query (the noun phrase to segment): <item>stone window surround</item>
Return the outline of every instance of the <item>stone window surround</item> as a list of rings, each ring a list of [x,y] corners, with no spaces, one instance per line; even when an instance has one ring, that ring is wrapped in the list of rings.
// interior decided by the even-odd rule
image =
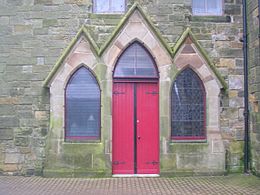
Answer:
[[[90,46],[82,37],[76,44],[76,45],[73,49],[72,53],[67,57],[65,62],[63,66],[59,70],[52,81],[50,87],[50,106],[51,120],[50,124],[53,137],[59,141],[57,149],[60,149],[59,144],[66,143],[65,140],[65,91],[67,84],[71,77],[79,68],[83,66],[87,68],[95,78],[101,91],[100,95],[102,99],[102,90],[100,81],[97,75],[93,69],[96,64],[95,60],[95,56],[90,50]],[[102,128],[100,128],[100,140],[90,140],[78,141],[81,143],[100,143],[102,134]],[[100,113],[103,111],[101,109]],[[70,143],[72,142],[67,142]]]
[[[170,140],[170,112],[169,108],[163,109],[165,101],[170,103],[170,86],[174,81],[176,76],[181,70],[187,66],[191,66],[201,79],[203,81],[206,91],[207,101],[207,116],[208,116],[206,129],[207,135],[207,142],[209,142],[209,149],[210,153],[217,153],[213,150],[213,144],[218,143],[223,144],[220,132],[219,123],[219,96],[221,85],[216,77],[200,54],[194,43],[193,45],[197,57],[204,64],[199,68],[191,61],[185,61],[184,64],[177,60],[181,57],[182,46],[173,59],[153,33],[140,14],[136,10],[122,29],[111,43],[99,60],[97,60],[97,56],[93,52],[89,43],[83,38],[78,41],[56,74],[50,85],[51,104],[51,127],[53,134],[61,144],[64,143],[63,119],[64,113],[63,107],[64,103],[64,87],[73,71],[83,63],[87,65],[95,74],[96,65],[100,65],[100,61],[107,67],[105,80],[106,80],[108,87],[106,90],[102,83],[105,79],[96,74],[97,80],[100,85],[101,91],[101,96],[105,93],[112,100],[112,93],[108,93],[112,88],[112,73],[118,57],[123,52],[126,47],[134,41],[139,40],[153,56],[158,68],[160,75],[160,117],[166,116],[166,120],[163,122],[168,124],[166,129],[168,134],[165,138]],[[105,130],[108,131],[110,142],[112,139],[112,129],[111,122],[112,118],[110,118],[110,124]],[[101,124],[104,122],[104,116],[101,115]],[[101,125],[101,134],[103,133],[104,129]],[[216,152],[223,152],[224,147],[220,147],[221,151]],[[110,108],[106,108],[111,114],[111,106]],[[101,142],[105,139],[101,135]],[[166,94],[166,96],[162,96],[161,94]],[[102,103],[101,106],[107,106]],[[162,128],[162,124],[160,124],[160,129]],[[111,148],[107,150],[111,152]],[[52,121],[59,121],[54,123]],[[134,29],[140,29],[137,31]]]
[[[206,140],[206,122],[207,118],[206,113],[204,113],[203,121],[204,125],[203,126],[203,132],[201,135],[197,136],[190,136],[186,137],[185,135],[177,136],[175,136],[171,135],[171,139],[174,141],[180,142],[181,141],[200,142],[205,142]],[[204,112],[206,111],[206,93],[204,84],[200,77],[194,69],[193,67],[188,64],[188,65],[183,68],[181,72],[180,70],[177,75],[175,80],[173,82],[171,88],[171,104],[170,102],[171,108],[171,124],[173,123],[172,120],[172,109],[174,109],[173,105],[172,104],[172,96],[173,86],[179,74],[188,69],[190,69],[197,75],[199,80],[200,80],[202,90],[201,90],[203,97],[204,102],[203,103],[203,108]],[[171,125],[171,134],[173,130]],[[174,137],[176,138],[173,138]]]
[[[158,79],[159,77],[158,68],[154,60],[155,57],[151,55],[150,51],[143,45],[145,44],[141,42],[137,39],[133,39],[122,52],[119,56],[115,66],[114,65],[113,75],[113,79],[138,79],[140,78],[145,79],[143,78],[150,79]],[[136,44],[140,46],[144,51],[147,55],[147,59],[148,57],[150,59],[152,64],[151,65],[153,68],[155,74],[151,76],[152,75],[146,75],[148,76],[142,75],[143,76],[133,75],[121,75],[115,76],[116,72],[117,72],[117,68],[120,68],[120,60],[121,58],[125,58],[124,55],[127,50],[134,44]],[[137,56],[134,57],[137,58]]]
[[[207,139],[203,141],[211,142],[209,140],[221,140],[220,125],[219,121],[220,111],[220,99],[221,86],[211,70],[208,66],[205,60],[204,60],[195,44],[191,43],[192,47],[196,53],[188,54],[182,52],[186,44],[184,43],[174,59],[174,63],[177,67],[178,71],[173,80],[175,80],[177,75],[181,72],[188,67],[192,69],[198,76],[201,80],[204,86],[206,94],[206,137]],[[176,140],[172,140],[172,142],[192,142],[188,140],[182,140],[180,141]]]
[[[83,142],[88,141],[93,142],[98,142],[100,141],[101,133],[101,127],[100,123],[101,119],[101,94],[100,85],[94,72],[88,67],[84,64],[82,63],[70,74],[66,81],[66,85],[64,91],[64,127],[65,141],[68,142]],[[67,87],[71,79],[76,72],[83,67],[92,75],[95,80],[96,81],[99,92],[99,97],[100,105],[98,109],[99,109],[99,124],[98,129],[99,135],[96,137],[91,138],[91,137],[84,136],[84,137],[79,136],[75,136],[77,137],[72,139],[67,139],[66,132],[67,129],[66,124],[67,117],[66,97],[66,93]]]

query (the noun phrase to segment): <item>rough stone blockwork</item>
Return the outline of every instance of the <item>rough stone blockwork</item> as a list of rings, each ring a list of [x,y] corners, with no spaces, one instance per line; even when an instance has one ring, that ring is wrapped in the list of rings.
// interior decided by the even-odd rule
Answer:
[[[85,0],[18,0],[0,0],[0,15],[0,100],[0,170],[6,173],[21,174],[41,174],[43,166],[43,161],[45,157],[45,139],[49,126],[49,93],[47,89],[43,88],[43,80],[44,80],[64,49],[75,35],[79,28],[85,21],[88,17],[91,7],[91,1]]]
[[[89,32],[99,47],[106,41],[124,15],[106,14],[99,15],[92,13],[92,0],[0,0],[0,113],[0,172],[4,173],[29,175],[42,174],[46,153],[46,137],[49,131],[50,121],[50,103],[49,90],[43,87],[43,82],[62,53],[82,25],[85,24]],[[138,0],[141,6],[170,46],[174,46],[186,28],[190,27],[195,36],[228,84],[228,90],[220,94],[220,123],[221,135],[225,145],[226,153],[226,169],[232,171],[239,171],[242,165],[243,127],[243,62],[241,38],[242,34],[242,9],[241,0],[225,0],[223,16],[192,16],[191,11],[191,0]],[[250,75],[250,82],[252,98],[252,112],[254,139],[257,147],[260,139],[260,118],[258,101],[260,97],[259,79],[260,70],[258,60],[259,47],[255,47],[257,40],[257,29],[251,28],[250,48],[251,66]],[[249,22],[258,23],[255,1],[251,0],[248,5],[251,12]],[[111,169],[108,158],[106,163],[98,162],[107,172]],[[255,162],[259,161],[260,150],[253,151]],[[165,159],[165,170],[177,162],[169,162]],[[130,8],[134,1],[129,0],[126,7]],[[168,123],[160,126],[170,131]],[[190,159],[198,159],[200,155],[194,154]],[[256,170],[260,170],[260,164],[255,164]],[[169,152],[161,146],[162,153]],[[104,98],[107,102],[112,99]],[[83,157],[91,160],[91,157]]]
[[[260,173],[260,115],[259,111],[260,105],[259,106],[260,96],[260,79],[259,74],[260,76],[259,49],[260,45],[259,44],[259,22],[258,1],[254,0],[248,0],[248,26],[250,26],[249,31],[249,42],[248,46],[249,50],[249,77],[250,111],[250,124],[251,130],[250,135],[251,141],[252,139],[251,148],[252,169],[258,176]]]

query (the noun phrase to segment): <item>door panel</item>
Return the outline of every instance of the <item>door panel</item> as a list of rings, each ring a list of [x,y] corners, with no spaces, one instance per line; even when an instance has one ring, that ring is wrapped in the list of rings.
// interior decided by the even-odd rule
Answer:
[[[134,174],[134,132],[133,134],[134,128],[134,98],[133,94],[134,84],[128,83],[114,83],[113,88],[113,143],[112,147],[113,149],[112,166],[113,174]]]
[[[112,162],[113,174],[159,174],[159,104],[158,83],[114,83],[113,88],[113,156]]]
[[[137,84],[136,91],[137,97],[137,155],[137,174],[158,174],[159,172],[159,119],[159,109],[158,102],[159,104],[158,84],[149,83],[151,84]]]

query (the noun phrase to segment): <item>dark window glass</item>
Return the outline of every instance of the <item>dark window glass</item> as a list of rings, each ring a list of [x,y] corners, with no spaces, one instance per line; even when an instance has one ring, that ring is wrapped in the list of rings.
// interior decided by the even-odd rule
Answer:
[[[76,71],[72,76],[69,81],[67,85],[66,92],[66,139],[70,140],[70,139],[74,140],[81,139],[99,139],[100,133],[100,90],[97,82],[95,78],[92,74],[87,68],[82,67]]]
[[[223,0],[193,0],[193,4],[192,9],[194,15],[222,15],[222,10],[223,4],[222,6]]]
[[[125,77],[129,77],[131,78],[136,77],[140,77],[157,78],[158,76],[154,61],[153,59],[146,49],[137,42],[135,42],[127,48],[124,52],[120,57],[117,63],[114,75],[115,78]]]
[[[94,0],[94,12],[97,13],[121,13],[125,12],[125,0]]]
[[[205,139],[205,91],[202,82],[195,72],[191,68],[187,68],[177,76],[172,88],[172,106],[171,111],[172,109],[171,127],[172,131],[171,134],[173,139]]]

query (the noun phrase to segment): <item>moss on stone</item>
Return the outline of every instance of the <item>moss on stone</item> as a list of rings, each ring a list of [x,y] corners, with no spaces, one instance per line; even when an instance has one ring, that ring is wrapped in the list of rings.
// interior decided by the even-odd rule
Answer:
[[[53,151],[49,154],[43,170],[43,176],[46,177],[103,177],[110,174],[110,170],[106,166],[106,162],[105,154],[103,154],[103,144],[63,144],[63,152],[58,154],[56,152],[54,155]]]
[[[161,137],[165,137],[167,139],[169,136],[169,129],[170,131],[169,127],[170,129],[169,122],[170,120],[168,116],[164,116],[162,117],[161,115],[160,120],[160,132],[161,130],[160,135]]]
[[[186,154],[193,153],[197,153],[197,154],[201,153],[205,153],[207,151],[208,147],[208,143],[171,143],[169,146],[169,152],[172,153]]]
[[[176,158],[175,154],[171,154],[173,155],[162,155],[160,159],[160,169],[164,172],[170,172],[174,170],[176,170]]]
[[[103,152],[103,147],[104,147],[103,143],[64,143],[63,145],[63,149],[64,153],[82,154],[89,153],[97,153],[102,154]]]
[[[97,80],[99,80],[99,84],[101,84],[102,80],[104,80],[106,77],[107,70],[107,66],[106,66],[103,64],[99,63],[95,65],[94,70],[95,74],[97,75],[99,79]]]
[[[75,169],[61,168],[56,168],[54,169],[44,169],[43,173],[43,177],[50,178],[50,177],[71,178],[76,177],[80,177],[85,178],[83,177],[92,178],[102,178],[111,176],[111,173],[110,173],[105,170],[99,169],[101,170],[95,170],[79,168]]]
[[[157,37],[161,43],[172,57],[172,51],[169,45],[167,44],[162,36],[153,24],[150,18],[145,14],[140,5],[136,2],[128,11],[120,21],[108,40],[99,48],[95,41],[89,33],[88,27],[84,25],[81,27],[77,34],[73,39],[68,46],[64,51],[61,56],[56,63],[47,77],[44,81],[43,86],[45,87],[49,87],[49,84],[58,70],[60,66],[61,66],[68,55],[72,50],[75,45],[82,36],[87,39],[87,40],[90,45],[93,52],[97,57],[97,58],[101,56],[120,31],[124,26],[128,20],[130,16],[134,13],[135,10],[138,10],[148,25],[151,29],[151,30]],[[102,17],[95,15],[91,15],[91,17]]]
[[[138,10],[152,31],[157,37],[161,43],[166,49],[170,55],[171,57],[172,55],[172,50],[161,35],[159,31],[156,29],[151,20],[146,14],[143,10],[138,2],[135,2],[125,15],[121,20],[116,28],[109,39],[107,41],[101,48],[99,54],[100,55],[104,54],[103,53],[110,44],[118,34],[119,32],[126,23],[129,18],[134,12],[136,10]]]
[[[45,87],[49,87],[49,82],[51,81],[58,70],[63,63],[64,61],[75,45],[82,36],[86,38],[92,49],[93,53],[98,57],[99,49],[97,45],[93,39],[88,32],[85,26],[83,25],[80,29],[76,35],[72,40],[68,46],[64,51],[61,56],[56,63],[47,77],[44,81],[43,86]]]
[[[244,142],[238,141],[233,141],[231,142],[230,143],[230,152],[233,153],[243,153]]]
[[[187,28],[181,36],[176,43],[173,48],[173,53],[174,55],[177,54],[177,53],[185,41],[187,37],[190,37],[198,50],[203,57],[207,63],[207,64],[214,73],[218,79],[222,86],[225,91],[228,87],[228,86],[224,79],[218,71],[215,66],[211,61],[208,55],[204,49],[201,46],[195,36],[192,32],[190,28]]]
[[[243,163],[244,165],[243,156],[244,152],[243,151],[244,146],[244,142],[238,141],[232,141],[231,143],[230,141],[229,152],[228,150],[229,154],[227,161],[227,167],[229,172],[231,173],[235,173],[239,172],[239,173],[243,172]]]

